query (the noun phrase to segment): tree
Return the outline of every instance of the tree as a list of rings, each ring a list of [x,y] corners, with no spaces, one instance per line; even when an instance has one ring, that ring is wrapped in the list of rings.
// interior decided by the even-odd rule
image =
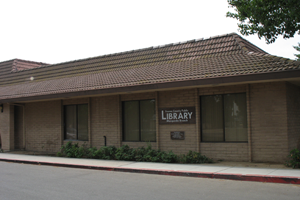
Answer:
[[[298,46],[293,46],[296,50],[300,52],[300,43],[298,43]],[[298,61],[300,61],[300,54],[294,54],[297,58]]]
[[[238,24],[239,30],[242,35],[253,35],[257,33],[260,40],[263,36],[268,44],[275,42],[275,41],[279,35],[283,35],[283,38],[288,38],[293,37],[296,33],[300,34],[300,0],[227,0],[231,7],[235,8],[236,13],[228,12],[226,16],[229,17],[234,18],[240,21]]]

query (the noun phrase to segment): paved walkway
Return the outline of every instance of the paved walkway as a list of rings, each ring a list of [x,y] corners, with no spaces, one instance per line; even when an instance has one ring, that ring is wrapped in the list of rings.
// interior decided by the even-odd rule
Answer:
[[[163,175],[184,176],[193,177],[210,178],[227,179],[234,180],[255,181],[264,182],[283,183],[300,184],[300,169],[291,169],[279,164],[266,164],[250,163],[228,162],[209,164],[180,164],[158,163],[123,161],[89,159],[68,158],[47,156],[35,155],[28,155],[13,153],[0,153],[0,161],[33,164],[67,167],[78,168],[114,171],[138,173],[157,174]]]

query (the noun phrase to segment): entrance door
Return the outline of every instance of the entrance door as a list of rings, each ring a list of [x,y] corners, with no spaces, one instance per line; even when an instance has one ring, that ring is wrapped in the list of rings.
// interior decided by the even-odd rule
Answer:
[[[14,106],[14,147],[17,151],[17,149],[21,149],[25,148],[23,146],[23,107],[19,106]]]

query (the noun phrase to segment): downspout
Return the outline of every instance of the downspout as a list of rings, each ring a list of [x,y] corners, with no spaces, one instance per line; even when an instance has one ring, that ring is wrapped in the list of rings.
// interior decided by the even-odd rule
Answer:
[[[25,151],[26,146],[26,142],[25,127],[25,105],[19,104],[10,103],[9,105],[19,106],[23,108],[23,148]]]

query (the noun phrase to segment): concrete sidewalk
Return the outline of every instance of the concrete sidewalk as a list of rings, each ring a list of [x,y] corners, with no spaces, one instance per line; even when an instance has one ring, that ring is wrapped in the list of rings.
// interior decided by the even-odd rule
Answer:
[[[56,157],[36,155],[28,155],[12,153],[0,153],[0,161],[12,162],[19,163],[34,164],[54,166],[78,168],[113,171],[138,173],[157,174],[163,175],[184,176],[191,177],[212,178],[236,180],[253,181],[264,182],[281,183],[300,184],[300,169],[295,169],[287,168],[281,165],[246,163],[238,163],[232,162],[208,164],[180,164],[158,163],[123,161],[108,160],[86,159]]]

